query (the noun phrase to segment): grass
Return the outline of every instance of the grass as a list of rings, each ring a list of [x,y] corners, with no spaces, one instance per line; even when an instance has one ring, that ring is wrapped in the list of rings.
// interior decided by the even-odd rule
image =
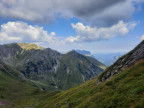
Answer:
[[[45,49],[45,48],[38,46],[34,44],[21,43],[18,43],[18,44],[22,49],[29,50],[33,49],[37,50],[41,50]]]
[[[39,87],[34,84],[38,82],[33,82],[26,79],[24,78],[26,77],[22,76],[20,72],[15,70],[16,69],[12,68],[11,67],[0,62],[0,108],[35,108],[39,103],[43,101],[42,98],[45,98],[45,92],[39,89]],[[55,91],[51,92],[46,92],[47,97],[48,96],[52,96],[60,92],[58,91]]]
[[[44,100],[41,104],[36,107],[39,108],[66,108],[64,107],[73,108],[140,108],[144,107],[144,61],[140,61],[142,62],[137,63],[132,67],[114,76],[114,77],[107,81],[102,83],[99,85],[96,84],[97,80],[98,79],[94,79],[87,82],[79,86],[73,88],[66,91],[64,91],[58,94],[45,99]]]
[[[4,107],[13,108],[21,108],[21,106],[25,105],[23,104],[30,106],[34,106],[38,104],[36,103],[38,99],[38,98],[33,99],[35,98],[34,97],[38,96],[35,94],[39,94],[41,91],[32,85],[33,84],[25,80],[22,80],[18,77],[20,77],[20,73],[17,71],[13,69],[6,65],[2,64],[1,63],[0,70],[0,103],[3,105],[0,105],[0,107]]]

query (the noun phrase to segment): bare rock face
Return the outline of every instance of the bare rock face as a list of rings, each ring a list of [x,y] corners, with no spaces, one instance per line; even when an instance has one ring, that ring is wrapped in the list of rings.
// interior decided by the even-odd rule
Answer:
[[[139,45],[127,54],[118,59],[113,65],[108,68],[100,75],[98,79],[98,83],[99,83],[106,80],[110,78],[114,75],[129,67],[138,61],[144,59],[144,41],[142,41]]]

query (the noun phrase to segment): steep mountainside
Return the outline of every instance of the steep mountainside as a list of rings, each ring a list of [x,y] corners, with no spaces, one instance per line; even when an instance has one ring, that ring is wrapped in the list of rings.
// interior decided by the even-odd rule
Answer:
[[[101,67],[103,66],[104,68],[104,65],[98,61],[92,58],[84,56],[80,54],[75,52],[76,51],[72,51],[70,52],[61,56],[63,57],[60,60],[60,62],[55,75],[54,78],[58,87],[58,88],[65,89],[72,87],[70,86],[75,86],[84,82],[94,77],[94,76],[98,76],[103,70]]]
[[[142,41],[139,45],[127,54],[118,59],[115,63],[103,72],[99,77],[99,82],[104,81],[108,79],[113,76],[113,75],[118,73],[119,72],[120,72],[134,64],[136,62],[140,60],[144,59],[144,41]]]
[[[60,54],[60,53],[49,48],[44,49],[46,48],[39,47],[33,44],[20,43],[18,44],[14,43],[12,44],[0,45],[0,60],[6,64],[9,65],[14,68],[21,72],[25,77],[37,85],[44,90],[62,89],[66,89],[82,83],[88,80],[93,77],[97,76],[99,73],[103,71],[103,67],[105,67],[106,66],[94,59],[93,58],[89,59],[86,57],[75,52],[71,52],[67,54]]]
[[[11,108],[17,108],[14,106],[17,106],[23,103],[25,103],[25,107],[27,104],[31,106],[32,104],[33,106],[32,102],[36,104],[38,98],[36,98],[36,96],[33,95],[36,94],[40,92],[40,88],[39,90],[32,82],[28,81],[22,73],[5,64],[1,62],[0,63],[0,108],[2,107]],[[36,99],[34,101],[30,99],[31,95],[33,99],[35,97]],[[20,106],[18,107],[20,108]]]
[[[48,98],[44,98],[45,100],[36,108],[143,108],[144,106],[144,64],[143,55],[144,57],[143,51],[144,45],[143,47],[143,42],[139,45],[132,51],[120,59],[115,63],[114,66],[118,66],[117,68],[121,70],[120,74],[118,69],[118,71],[116,75],[111,76],[111,80],[110,77],[106,77],[110,80],[104,80],[99,84],[96,83],[100,80],[97,78],[93,79],[81,85],[62,92]],[[119,66],[115,64],[119,63],[121,61],[123,64],[124,69],[119,68]],[[103,77],[103,73],[100,77],[101,78]],[[112,69],[116,70],[116,67]],[[109,71],[113,73],[113,70]]]

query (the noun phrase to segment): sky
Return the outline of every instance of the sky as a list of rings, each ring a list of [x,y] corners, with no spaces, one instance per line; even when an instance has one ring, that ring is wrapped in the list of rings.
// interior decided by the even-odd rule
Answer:
[[[0,0],[0,44],[15,43],[22,43],[20,42],[32,43],[48,48],[48,47],[61,52],[66,52],[75,49],[91,51],[93,53],[106,53],[123,52],[127,52],[131,50],[144,39],[144,0]]]

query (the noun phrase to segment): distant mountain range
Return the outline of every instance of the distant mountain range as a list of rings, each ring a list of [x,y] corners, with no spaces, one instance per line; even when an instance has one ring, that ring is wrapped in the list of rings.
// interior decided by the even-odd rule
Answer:
[[[101,62],[107,66],[110,66],[111,65],[123,55],[125,54],[125,52],[119,53],[121,52],[113,53],[99,53],[91,54],[91,52],[90,51],[80,50],[74,50],[77,52],[86,56],[90,56],[93,57]]]
[[[103,63],[108,66],[112,65],[115,61],[116,61],[122,56],[126,53],[125,52],[121,53],[120,52],[116,53],[99,53],[93,54],[94,58],[95,58]]]

